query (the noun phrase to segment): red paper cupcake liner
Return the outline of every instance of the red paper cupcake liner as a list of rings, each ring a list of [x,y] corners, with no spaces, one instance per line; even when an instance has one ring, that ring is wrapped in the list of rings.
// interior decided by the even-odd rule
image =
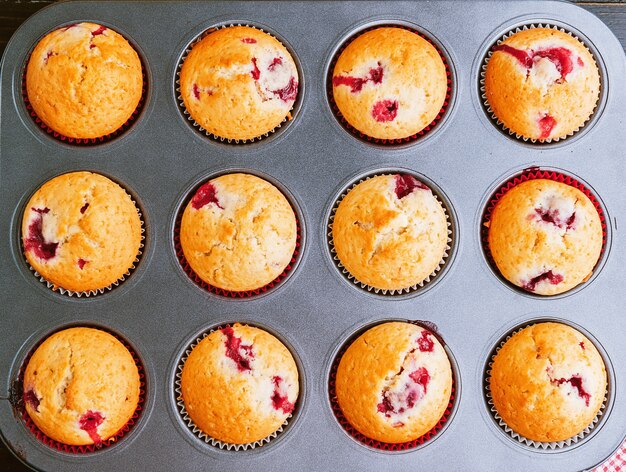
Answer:
[[[350,346],[361,332],[357,333],[344,344],[336,356],[331,366],[328,384],[330,402],[332,411],[342,428],[353,438],[359,442],[369,447],[383,451],[390,451],[394,452],[405,451],[415,448],[424,444],[432,439],[443,430],[453,411],[456,397],[456,376],[453,369],[452,380],[452,384],[449,402],[442,416],[433,428],[418,438],[413,440],[401,443],[387,443],[370,438],[364,435],[354,428],[344,415],[338,402],[336,392],[336,376],[338,367],[342,357]],[[432,329],[434,324],[426,322],[416,322],[408,319],[407,322],[428,329],[432,333],[441,341],[441,337],[437,334],[436,329]]]
[[[25,369],[34,353],[43,342],[55,333],[71,327],[65,326],[48,334],[48,335],[36,343],[29,352],[22,363],[17,379],[12,388],[12,403],[26,426],[37,439],[50,448],[61,452],[75,454],[88,454],[108,447],[119,442],[127,433],[131,431],[140,418],[144,408],[146,394],[145,389],[145,370],[140,359],[132,347],[122,338],[115,333],[99,326],[92,327],[112,335],[126,347],[132,356],[139,373],[140,383],[139,398],[136,410],[126,424],[114,435],[98,444],[79,446],[64,444],[49,437],[38,428],[26,410],[23,398],[23,382]]]
[[[481,228],[481,240],[485,254],[490,265],[497,274],[501,274],[491,253],[488,240],[489,230],[489,225],[493,211],[503,196],[513,188],[523,182],[539,179],[548,179],[557,182],[569,185],[581,191],[590,199],[599,215],[602,231],[602,246],[598,261],[594,267],[594,272],[601,261],[606,250],[607,236],[607,224],[603,209],[595,194],[583,184],[571,176],[552,170],[543,170],[537,167],[526,169],[525,170],[507,180],[490,199],[483,214]],[[580,283],[582,284],[586,283],[586,280]]]
[[[193,190],[181,206],[176,219],[174,227],[174,245],[176,256],[183,270],[186,274],[197,286],[210,293],[228,298],[239,299],[250,298],[264,293],[279,285],[288,275],[291,270],[296,266],[301,249],[301,226],[296,212],[294,211],[296,222],[296,245],[290,261],[281,274],[269,283],[259,288],[253,290],[239,291],[233,291],[220,288],[212,285],[200,278],[192,268],[185,257],[180,240],[180,229],[182,217],[185,209],[193,193]]]
[[[443,119],[450,103],[452,92],[452,75],[450,66],[446,57],[437,45],[425,34],[417,30],[401,24],[382,24],[362,29],[344,41],[331,60],[328,71],[327,84],[327,96],[333,112],[342,126],[352,134],[358,138],[372,143],[391,146],[410,143],[420,139],[436,128],[437,124]],[[350,43],[363,34],[382,27],[391,27],[403,29],[414,33],[427,41],[436,49],[444,64],[446,71],[447,82],[446,93],[443,105],[439,112],[433,121],[417,133],[408,137],[396,139],[384,139],[371,137],[354,128],[345,118],[340,111],[334,99],[332,81],[333,72],[338,58]]]
[[[32,121],[50,136],[59,141],[76,146],[83,147],[87,147],[101,144],[109,142],[125,133],[136,121],[144,107],[147,90],[147,84],[146,71],[143,58],[128,39],[124,37],[132,48],[136,51],[141,62],[142,76],[142,91],[140,99],[136,108],[126,122],[116,130],[106,135],[94,138],[74,138],[66,136],[50,128],[35,112],[29,100],[27,91],[26,80],[26,73],[28,64],[30,60],[30,54],[25,62],[22,73],[21,87],[22,89],[22,97],[27,111]],[[65,26],[57,29],[66,28]]]

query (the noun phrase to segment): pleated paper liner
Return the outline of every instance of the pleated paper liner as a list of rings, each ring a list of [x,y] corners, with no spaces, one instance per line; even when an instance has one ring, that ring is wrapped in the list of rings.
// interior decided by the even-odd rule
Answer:
[[[249,144],[263,140],[273,135],[293,120],[295,114],[299,109],[302,102],[302,92],[303,74],[294,51],[287,47],[283,41],[274,34],[258,26],[248,23],[228,23],[215,26],[206,30],[198,36],[187,46],[178,62],[176,69],[175,87],[176,97],[179,109],[185,119],[192,127],[196,131],[201,135],[218,142],[234,145],[240,145]],[[281,123],[271,130],[258,136],[248,139],[232,139],[216,135],[203,128],[191,115],[185,105],[180,88],[180,75],[183,64],[194,46],[208,35],[218,30],[238,26],[251,27],[271,36],[285,47],[293,59],[299,76],[298,91],[295,102]]]
[[[75,297],[79,298],[83,297],[87,298],[101,295],[121,285],[134,271],[142,258],[145,239],[145,224],[142,213],[136,202],[130,194],[126,191],[136,208],[141,222],[141,239],[137,255],[132,264],[128,269],[121,277],[111,284],[105,287],[91,290],[78,292],[66,289],[48,280],[30,265],[26,259],[23,244],[22,234],[20,230],[20,248],[30,271],[48,288],[54,292],[71,297]],[[21,220],[20,225],[21,228]]]
[[[142,73],[142,90],[141,97],[137,106],[126,122],[116,130],[106,135],[95,138],[75,138],[66,136],[52,129],[37,115],[29,101],[26,84],[26,74],[27,66],[30,60],[30,52],[23,66],[21,83],[22,97],[27,111],[33,122],[47,134],[57,140],[61,142],[79,147],[88,147],[103,144],[111,141],[119,137],[129,130],[137,120],[144,108],[148,85],[145,65],[145,61],[139,52],[123,34],[122,36],[127,40],[129,44],[137,53],[141,63]],[[56,29],[67,28],[66,25]],[[113,30],[120,34],[119,31]]]
[[[574,446],[585,438],[594,430],[605,413],[608,402],[609,394],[608,387],[606,392],[600,409],[598,413],[587,427],[579,433],[565,440],[552,442],[548,442],[534,441],[519,434],[512,430],[500,416],[496,409],[491,395],[490,386],[491,370],[495,357],[504,344],[514,335],[526,328],[534,325],[542,321],[537,320],[517,327],[510,331],[506,336],[494,349],[490,354],[488,363],[485,369],[483,383],[485,399],[487,403],[489,412],[501,429],[509,436],[515,440],[520,444],[541,451],[547,451],[564,450]],[[558,320],[558,322],[569,326],[568,323]]]
[[[185,257],[183,249],[180,240],[180,230],[182,217],[185,210],[194,193],[193,189],[182,203],[175,220],[173,236],[175,253],[182,269],[194,284],[206,291],[210,293],[228,298],[237,299],[244,299],[254,297],[265,293],[281,285],[288,276],[291,271],[296,265],[300,256],[302,235],[301,230],[301,224],[299,220],[298,214],[291,199],[285,196],[294,210],[297,230],[296,235],[296,243],[294,252],[291,257],[290,261],[281,274],[269,283],[259,288],[253,290],[239,291],[233,291],[220,288],[212,285],[200,278],[192,268]],[[203,181],[207,182],[215,176]]]
[[[290,414],[279,428],[268,436],[254,442],[241,444],[229,443],[221,441],[208,435],[195,424],[187,412],[182,395],[181,384],[182,372],[186,361],[192,350],[205,338],[213,332],[232,326],[229,322],[209,329],[187,346],[176,368],[174,384],[175,399],[179,415],[192,433],[192,434],[205,443],[222,450],[233,451],[246,451],[265,446],[282,434],[293,417],[293,413]],[[294,411],[298,410],[303,392],[300,390]],[[243,326],[249,326],[244,323]],[[300,377],[303,374],[299,372]]]
[[[328,391],[332,411],[339,424],[353,439],[369,447],[382,451],[398,452],[407,451],[423,445],[435,438],[444,428],[455,408],[456,400],[456,374],[454,361],[449,357],[452,369],[452,384],[449,402],[442,416],[433,428],[421,436],[411,441],[400,443],[387,443],[367,437],[354,428],[343,413],[337,399],[336,388],[336,375],[342,357],[353,342],[368,329],[380,324],[394,320],[384,320],[378,323],[371,324],[357,331],[343,344],[332,363],[330,370],[328,384]],[[428,329],[441,343],[445,347],[445,343],[438,333],[434,324],[429,322],[408,320],[403,321]]]
[[[438,45],[428,36],[420,31],[403,24],[397,23],[391,23],[387,24],[380,24],[362,29],[344,41],[331,60],[328,70],[328,74],[326,80],[326,90],[329,103],[333,113],[342,127],[354,136],[366,142],[392,147],[418,141],[433,131],[445,116],[451,101],[453,85],[451,68],[449,64],[449,60]],[[338,107],[334,99],[332,80],[334,69],[337,61],[341,54],[349,44],[364,33],[384,27],[391,27],[403,29],[413,32],[430,43],[436,49],[444,64],[446,70],[447,84],[446,93],[443,105],[433,121],[417,133],[407,137],[398,139],[384,139],[371,137],[354,128],[344,117]]]
[[[534,139],[525,137],[508,128],[496,115],[492,109],[486,96],[485,83],[485,76],[488,63],[493,53],[493,48],[518,32],[536,28],[549,28],[566,33],[581,43],[590,53],[593,58],[595,67],[598,67],[598,60],[596,56],[586,43],[578,36],[569,30],[559,26],[546,23],[529,23],[509,31],[500,37],[494,44],[490,46],[485,56],[480,70],[479,83],[479,89],[481,97],[481,103],[485,112],[490,118],[493,124],[506,134],[514,138],[523,142],[529,142],[538,146],[563,141],[577,133],[585,127],[594,117],[598,109],[598,104],[603,93],[604,85],[602,79],[602,74],[600,74],[600,87],[594,110],[581,126],[564,137],[551,138],[545,139]]]
[[[57,332],[76,326],[63,326],[50,333],[36,343],[29,352],[22,363],[19,371],[17,381],[13,382],[12,389],[11,402],[27,428],[35,438],[50,448],[61,452],[80,455],[90,453],[107,448],[121,441],[125,435],[129,433],[139,420],[144,409],[146,394],[145,370],[139,357],[129,343],[114,332],[100,326],[76,325],[98,329],[112,335],[126,347],[132,356],[138,370],[140,381],[139,399],[135,412],[125,425],[114,435],[98,444],[80,446],[68,445],[55,440],[43,433],[36,425],[27,412],[23,399],[23,383],[25,370],[33,354],[44,341]]]
[[[557,182],[569,185],[581,191],[590,199],[597,211],[600,219],[602,231],[602,248],[596,264],[590,277],[598,270],[606,250],[607,242],[607,221],[602,206],[594,193],[583,184],[571,176],[554,170],[544,170],[538,167],[527,169],[516,175],[510,178],[490,197],[481,219],[481,241],[486,258],[493,271],[504,280],[499,271],[491,253],[488,240],[490,220],[493,212],[498,203],[505,194],[513,188],[523,182],[539,179],[548,179]],[[525,293],[531,293],[511,283],[506,281],[508,285],[516,289]],[[566,294],[586,283],[590,279],[585,279],[577,286],[564,293]],[[557,294],[555,295],[537,295],[541,297],[557,297],[564,294]]]
[[[379,295],[390,297],[404,296],[422,290],[439,278],[439,274],[448,262],[454,245],[456,244],[456,235],[452,228],[454,228],[451,217],[451,211],[446,202],[433,189],[429,183],[424,181],[419,175],[408,172],[406,169],[398,169],[397,172],[392,171],[384,172],[377,172],[366,176],[357,181],[350,184],[345,188],[333,204],[326,227],[327,229],[326,235],[327,243],[333,263],[344,277],[358,287],[366,291]],[[380,289],[364,283],[360,281],[345,268],[338,257],[335,246],[333,236],[333,225],[336,212],[341,202],[349,192],[353,190],[357,185],[374,177],[385,175],[396,175],[401,173],[410,175],[429,188],[439,204],[440,204],[445,214],[447,222],[447,242],[445,251],[440,262],[430,275],[420,282],[414,285],[395,290]]]

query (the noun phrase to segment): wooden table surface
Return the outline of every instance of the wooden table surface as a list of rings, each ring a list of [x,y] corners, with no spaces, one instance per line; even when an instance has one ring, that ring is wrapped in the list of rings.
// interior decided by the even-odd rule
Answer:
[[[0,0],[0,56],[2,55],[8,41],[16,29],[31,15],[42,8],[54,2],[50,0]],[[603,0],[594,2],[586,1],[577,1],[578,4],[598,16],[612,30],[626,51],[626,0]],[[0,444],[0,472],[25,472],[31,470],[19,462],[1,442]]]

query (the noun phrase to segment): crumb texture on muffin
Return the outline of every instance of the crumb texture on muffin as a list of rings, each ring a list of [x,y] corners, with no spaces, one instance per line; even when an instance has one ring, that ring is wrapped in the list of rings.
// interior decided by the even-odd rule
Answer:
[[[138,210],[128,193],[116,183],[99,174],[81,171],[63,174],[48,181],[37,190],[25,207],[22,223],[22,244],[27,261],[44,279],[58,287],[76,292],[94,291],[108,287],[123,277],[134,265],[142,244],[142,225]]]
[[[600,91],[600,77],[598,68],[591,53],[579,40],[564,32],[549,28],[531,28],[514,34],[495,47],[487,65],[485,76],[485,92],[489,105],[499,120],[509,129],[522,137],[540,141],[566,137],[580,128],[591,116],[598,100]]]
[[[407,138],[420,132],[434,120],[443,106],[447,89],[447,78],[445,65],[435,47],[416,33],[398,27],[381,27],[364,33],[352,40],[341,53],[334,67],[332,80],[334,100],[343,116],[349,124],[369,137],[383,139],[396,139]]]
[[[568,291],[589,278],[601,254],[603,235],[599,214],[589,197],[573,186],[547,179],[536,179],[521,183],[510,190],[497,202],[490,219],[488,237],[489,249],[498,269],[507,280],[527,291],[542,295],[554,295]]]
[[[113,436],[128,423],[135,412],[139,401],[140,379],[136,364],[130,352],[120,341],[110,334],[94,328],[78,327],[57,332],[45,340],[35,351],[29,361],[24,374],[23,387],[23,398],[26,410],[33,421],[44,434],[61,443],[69,445],[84,445],[99,444]]]
[[[80,139],[92,139],[109,135],[124,125],[137,108],[142,96],[143,84],[142,66],[138,54],[125,38],[110,28],[92,23],[78,23],[55,30],[45,36],[35,47],[30,57],[26,72],[26,83],[28,99],[38,117],[51,129],[65,136]]]
[[[288,200],[275,186],[260,178],[249,174],[236,173],[220,176],[202,185],[195,193],[184,211],[181,222],[180,239],[185,258],[198,276],[211,285],[225,290],[238,291],[254,290],[270,283],[282,273],[291,261],[296,247],[297,225],[295,214]]]
[[[429,331],[421,327],[404,322],[387,322],[369,329],[351,344],[341,358],[336,375],[336,390],[337,400],[343,414],[353,427],[366,437],[388,443],[399,443],[414,440],[431,430],[443,416],[450,399],[452,384],[452,373],[449,358],[437,338]]]
[[[495,408],[502,419],[512,430],[524,437],[535,441],[546,442],[562,441],[577,435],[590,425],[602,406],[607,386],[607,376],[603,360],[593,343],[577,330],[561,323],[545,322],[530,326],[513,335],[496,354],[492,367],[489,381],[491,394]]]
[[[275,37],[250,26],[233,26],[212,31],[194,45],[183,63],[180,74],[180,91],[185,107],[196,122],[209,133],[217,137],[232,140],[248,140],[260,137],[272,131],[289,117],[298,94],[299,80],[297,68],[289,51]]]
[[[298,369],[291,353],[276,337],[261,329],[236,323],[232,327],[228,326],[212,332],[195,346],[184,363],[181,378],[181,391],[186,411],[194,424],[208,436],[225,443],[234,444],[247,444],[262,440],[277,431],[293,412],[299,395],[299,384]]]
[[[447,248],[448,232],[447,218],[442,206],[427,186],[409,174],[375,176],[360,183],[349,191],[339,204],[332,225],[333,243],[341,265],[360,282],[379,289],[398,290],[419,284],[435,271],[441,262]]]

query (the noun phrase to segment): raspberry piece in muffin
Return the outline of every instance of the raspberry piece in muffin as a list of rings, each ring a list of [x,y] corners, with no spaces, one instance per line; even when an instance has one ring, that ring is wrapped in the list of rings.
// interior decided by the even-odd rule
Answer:
[[[186,412],[194,425],[211,438],[230,444],[246,444],[262,440],[277,431],[294,410],[299,394],[298,371],[293,357],[287,348],[276,338],[262,329],[235,323],[232,327],[224,328],[211,333],[203,339],[192,349],[183,366],[181,378],[181,390]],[[233,364],[232,358],[247,359],[254,349],[254,365],[248,370],[249,363],[245,362],[246,368],[242,368],[240,363]],[[207,395],[207,392],[220,392],[220,395]]]

